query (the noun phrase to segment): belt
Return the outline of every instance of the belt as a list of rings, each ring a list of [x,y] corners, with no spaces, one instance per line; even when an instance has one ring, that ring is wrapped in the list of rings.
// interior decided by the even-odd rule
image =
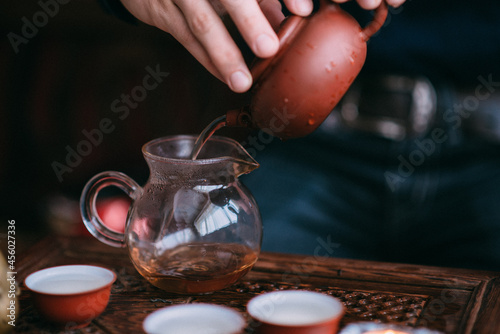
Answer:
[[[493,141],[500,142],[500,82],[495,82],[491,75],[478,78],[478,83],[470,89],[455,89],[449,86],[444,89],[437,90],[435,85],[428,79],[424,77],[414,77],[398,75],[380,75],[357,79],[325,122],[350,129],[366,132],[389,139],[398,141],[425,136],[434,126],[445,125],[449,128],[457,129],[465,134],[479,136]]]

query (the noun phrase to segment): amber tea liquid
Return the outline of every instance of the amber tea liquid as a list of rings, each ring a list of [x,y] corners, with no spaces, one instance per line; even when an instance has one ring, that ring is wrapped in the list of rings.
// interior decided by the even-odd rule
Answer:
[[[249,247],[239,244],[198,243],[196,244],[182,245],[164,252],[161,256],[151,260],[147,264],[143,264],[141,269],[137,266],[141,274],[151,283],[157,287],[169,292],[185,294],[207,293],[222,289],[234,283],[251,269],[257,259],[257,254]],[[136,257],[138,250],[132,250],[131,255],[134,263],[141,263]]]

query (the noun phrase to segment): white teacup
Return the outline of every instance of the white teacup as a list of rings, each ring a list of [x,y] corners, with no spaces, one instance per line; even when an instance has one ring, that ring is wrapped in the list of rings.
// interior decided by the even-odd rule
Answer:
[[[239,334],[243,332],[247,323],[239,312],[228,307],[211,304],[198,303],[196,304],[185,304],[170,306],[160,309],[150,314],[143,322],[143,328],[146,333],[151,334],[159,334],[163,333],[174,334],[184,334],[188,333],[205,334]]]
[[[257,333],[262,334],[328,334],[337,333],[339,323],[344,313],[344,306],[339,300],[331,296],[321,293],[303,290],[285,290],[261,294],[255,297],[247,304],[247,310],[251,317],[256,321],[253,325]]]

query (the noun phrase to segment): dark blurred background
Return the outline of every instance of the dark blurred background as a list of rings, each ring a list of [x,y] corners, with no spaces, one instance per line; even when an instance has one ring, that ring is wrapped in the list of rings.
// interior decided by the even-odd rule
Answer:
[[[199,133],[212,119],[238,104],[241,97],[229,93],[228,89],[204,70],[184,48],[167,34],[149,26],[128,24],[105,13],[96,0],[75,0],[58,2],[54,0],[21,0],[0,2],[0,219],[4,235],[8,219],[15,219],[17,232],[25,237],[26,242],[18,241],[18,248],[24,248],[32,241],[50,232],[67,233],[79,233],[82,225],[73,226],[74,219],[79,219],[77,202],[85,182],[98,172],[112,170],[124,171],[143,185],[149,174],[141,153],[141,146],[149,140],[162,136],[184,133]],[[81,145],[88,140],[82,131],[92,132],[106,118],[112,122],[109,133],[104,133],[101,141],[89,148]],[[149,90],[139,89],[148,73],[147,67],[154,71],[168,72],[156,88]],[[129,95],[134,91],[141,101],[131,101],[128,115],[123,112],[113,112],[112,102],[117,99],[122,101],[114,107],[126,106],[121,94]],[[78,149],[88,155],[81,157],[81,161],[72,156],[72,168],[66,161],[69,151]],[[144,91],[148,94],[144,98],[139,94]],[[147,82],[153,86],[154,79]]]
[[[149,175],[141,153],[141,146],[149,140],[162,136],[185,133],[197,134],[213,119],[231,109],[243,105],[248,96],[232,94],[223,84],[213,77],[178,43],[166,33],[150,26],[129,24],[105,13],[96,0],[19,0],[0,2],[0,226],[6,226],[8,219],[16,219],[17,233],[23,233],[29,241],[51,232],[66,233],[83,233],[79,215],[78,202],[83,186],[96,173],[107,170],[124,171],[142,185]],[[392,9],[384,27],[368,44],[369,56],[361,74],[392,72],[424,75],[432,79],[459,85],[477,85],[477,76],[500,72],[500,62],[496,61],[500,51],[500,32],[491,23],[497,21],[498,1],[482,0],[472,12],[467,1],[408,0],[401,9]],[[148,73],[147,68],[168,74],[156,88],[149,90],[126,115],[112,106],[115,101],[120,100],[118,106],[124,107],[123,96],[139,92]],[[104,133],[98,145],[82,146],[88,139],[85,134],[99,127],[104,119],[110,120],[112,130]],[[361,9],[352,1],[345,6],[363,25],[371,19],[372,13]],[[88,150],[88,153],[69,167],[67,161],[71,150]],[[243,138],[247,135],[244,131],[223,129],[220,134]],[[6,227],[1,227],[0,237],[5,234]]]

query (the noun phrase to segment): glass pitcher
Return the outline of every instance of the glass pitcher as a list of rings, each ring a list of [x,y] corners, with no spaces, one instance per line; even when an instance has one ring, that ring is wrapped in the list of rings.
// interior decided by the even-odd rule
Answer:
[[[240,175],[251,172],[259,166],[240,144],[229,138],[213,136],[205,143],[196,161],[189,159],[196,137],[184,135],[156,139],[144,145],[142,151],[150,170],[150,176],[145,186],[141,187],[132,179],[123,173],[111,171],[101,173],[93,177],[85,186],[80,201],[82,218],[88,230],[101,242],[117,247],[128,247],[130,258],[138,272],[152,284],[166,291],[183,294],[212,292],[231,285],[248,272],[254,265],[260,252],[262,233],[261,216],[257,205],[249,190],[237,179]],[[132,200],[123,234],[110,230],[103,223],[96,212],[96,200],[100,190],[108,186],[115,186],[124,191]]]

